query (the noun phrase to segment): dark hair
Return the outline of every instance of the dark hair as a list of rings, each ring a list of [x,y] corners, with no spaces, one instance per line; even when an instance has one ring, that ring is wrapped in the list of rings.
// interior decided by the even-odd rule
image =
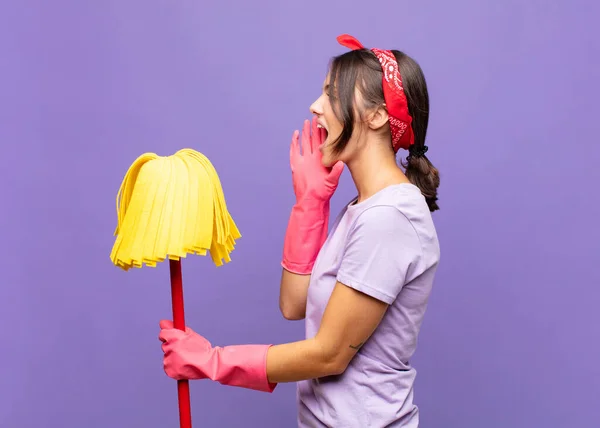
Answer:
[[[353,134],[355,118],[355,89],[358,88],[361,93],[366,109],[379,107],[385,103],[382,85],[383,73],[378,59],[372,51],[364,49],[350,51],[333,58],[330,67],[329,95],[334,112],[343,125],[342,132],[334,144],[333,151],[338,154],[342,152]],[[409,111],[412,117],[412,125],[414,136],[414,143],[406,160],[402,165],[405,169],[407,178],[422,191],[431,212],[439,209],[437,202],[437,190],[440,183],[439,172],[423,153],[429,118],[429,97],[425,77],[418,63],[407,55],[394,49],[392,52],[396,58],[403,81],[403,86],[407,99]],[[422,152],[412,157],[410,152]]]

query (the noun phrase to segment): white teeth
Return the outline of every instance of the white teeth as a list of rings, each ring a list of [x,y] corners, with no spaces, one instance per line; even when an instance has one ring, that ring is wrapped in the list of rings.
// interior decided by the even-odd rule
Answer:
[[[319,124],[317,124],[317,128],[323,129],[323,126]]]

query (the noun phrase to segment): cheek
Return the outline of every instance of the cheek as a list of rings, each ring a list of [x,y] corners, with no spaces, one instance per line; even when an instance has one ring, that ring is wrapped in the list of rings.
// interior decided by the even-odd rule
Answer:
[[[339,122],[333,110],[329,101],[329,99],[328,99],[324,102],[323,106],[323,110],[325,118],[330,129],[333,127],[336,128],[339,126]]]
[[[333,113],[332,114],[330,120],[328,121],[330,134],[333,134],[334,138],[337,138],[341,133],[343,129],[343,125]]]

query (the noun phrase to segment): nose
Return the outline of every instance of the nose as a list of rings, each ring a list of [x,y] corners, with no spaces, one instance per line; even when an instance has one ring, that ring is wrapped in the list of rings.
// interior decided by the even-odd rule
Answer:
[[[311,114],[318,115],[323,115],[322,100],[323,95],[320,96],[320,97],[311,104],[310,109]]]

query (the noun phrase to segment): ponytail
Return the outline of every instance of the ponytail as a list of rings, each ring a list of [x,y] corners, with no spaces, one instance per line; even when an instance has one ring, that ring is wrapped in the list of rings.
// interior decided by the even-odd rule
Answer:
[[[425,155],[428,148],[424,145],[420,147],[410,147],[409,154],[404,164],[406,177],[416,186],[420,189],[427,202],[430,211],[433,212],[439,210],[437,193],[440,182],[439,172]]]

